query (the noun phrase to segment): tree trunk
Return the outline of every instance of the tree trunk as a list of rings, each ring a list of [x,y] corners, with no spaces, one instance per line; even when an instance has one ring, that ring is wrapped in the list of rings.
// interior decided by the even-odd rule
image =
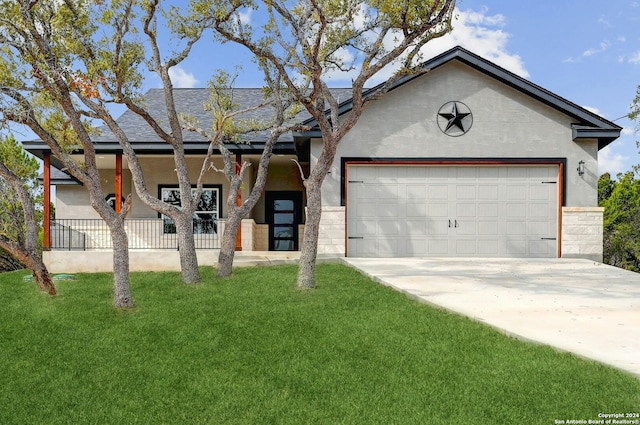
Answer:
[[[32,273],[34,280],[41,291],[53,296],[55,296],[57,292],[52,280],[49,272],[39,254],[35,253],[30,253],[24,264],[32,271]]]
[[[12,256],[9,252],[5,250],[0,248],[0,273],[11,271],[20,270],[25,268],[25,265],[21,263]]]
[[[16,243],[3,243],[2,247],[17,260],[23,264],[32,271],[32,275],[36,284],[41,291],[53,296],[55,296],[57,292],[50,275],[40,255],[37,251],[29,251],[20,246]]]
[[[126,232],[124,226],[124,218],[117,217],[111,224],[110,228],[113,247],[114,283],[114,304],[116,308],[129,308],[134,306],[130,290],[129,271],[129,262],[128,241]]]
[[[297,285],[299,289],[313,289],[315,286],[315,273],[320,220],[322,207],[321,202],[321,182],[317,182],[312,180],[307,180],[306,184],[307,202],[306,218],[298,270]]]
[[[235,213],[230,213],[225,226],[218,261],[217,277],[226,277],[231,275],[235,251],[237,234],[243,218],[236,209]]]
[[[178,238],[178,245],[181,269],[181,278],[183,283],[188,284],[194,284],[200,282],[200,278],[193,231],[193,220],[191,215],[179,214],[174,221],[176,225],[176,230]]]
[[[322,196],[321,192],[322,184],[335,158],[338,141],[327,137],[324,142],[322,151],[314,167],[305,183],[307,202],[306,218],[301,251],[297,281],[297,285],[299,289],[313,289],[315,286],[315,272],[317,256],[318,241],[322,207]]]

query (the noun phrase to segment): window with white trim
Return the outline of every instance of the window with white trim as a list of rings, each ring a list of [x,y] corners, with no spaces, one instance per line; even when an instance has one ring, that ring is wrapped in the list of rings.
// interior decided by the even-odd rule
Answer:
[[[220,208],[220,186],[214,187],[204,187],[199,201],[193,214],[194,223],[193,228],[194,234],[216,234]],[[180,208],[181,202],[180,191],[178,187],[160,187],[160,192],[161,200]],[[176,226],[172,219],[165,215],[161,215],[163,222],[163,233],[168,234],[176,234]],[[197,189],[192,187],[192,196],[195,196]]]

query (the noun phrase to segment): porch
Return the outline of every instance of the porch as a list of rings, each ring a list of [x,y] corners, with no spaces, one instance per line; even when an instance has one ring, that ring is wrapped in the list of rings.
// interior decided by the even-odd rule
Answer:
[[[43,252],[44,262],[52,273],[109,272],[113,271],[112,251],[113,247],[109,229],[102,219],[58,219],[51,221],[50,230],[51,247]],[[178,239],[172,224],[161,218],[155,219],[125,219],[125,227],[129,244],[130,271],[180,271],[180,265]],[[253,219],[244,219],[237,236],[236,249],[240,257],[253,258],[260,253],[268,252],[270,257],[289,259],[299,257],[299,252],[290,250],[290,246],[276,246],[277,251],[269,251],[269,224],[257,224]],[[199,266],[217,266],[221,235],[224,231],[226,219],[218,220],[194,220],[194,236]],[[304,231],[304,225],[300,224],[298,228],[299,247]]]

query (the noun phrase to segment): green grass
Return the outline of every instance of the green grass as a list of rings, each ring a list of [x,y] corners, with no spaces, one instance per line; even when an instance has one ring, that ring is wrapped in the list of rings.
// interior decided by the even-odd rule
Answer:
[[[203,284],[191,287],[181,284],[177,273],[132,273],[131,278],[136,309],[117,312],[112,306],[111,274],[78,274],[78,280],[58,282],[59,295],[53,299],[39,293],[34,284],[21,281],[24,272],[0,274],[0,424],[17,424],[389,424],[553,424],[555,419],[597,419],[598,413],[633,412],[640,411],[640,380],[627,374],[550,348],[517,341],[475,322],[414,301],[341,265],[321,265],[318,269],[318,288],[304,293],[295,289],[296,267],[238,268],[231,279],[216,279],[213,269],[202,268]]]

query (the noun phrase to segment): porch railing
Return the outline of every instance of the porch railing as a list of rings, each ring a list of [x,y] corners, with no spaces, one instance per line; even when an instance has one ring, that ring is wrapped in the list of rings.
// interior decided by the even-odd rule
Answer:
[[[102,219],[57,219],[51,221],[51,249],[60,250],[87,250],[112,249],[112,242],[109,228]],[[177,235],[173,224],[162,219],[125,219],[125,227],[129,244],[129,249],[179,249]],[[217,232],[217,220],[194,220],[194,236],[196,249],[219,249],[219,240]]]

